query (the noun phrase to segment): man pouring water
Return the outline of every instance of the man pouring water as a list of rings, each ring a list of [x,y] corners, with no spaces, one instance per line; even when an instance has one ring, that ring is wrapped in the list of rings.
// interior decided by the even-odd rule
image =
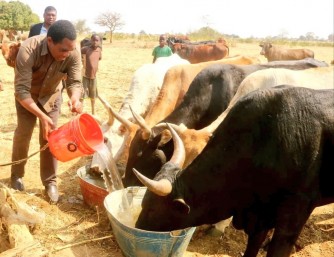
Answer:
[[[37,119],[39,119],[39,142],[41,147],[47,144],[48,136],[50,132],[56,128],[62,101],[61,95],[62,89],[62,83],[58,83],[63,79],[66,79],[66,90],[69,97],[69,106],[72,112],[77,113],[82,113],[82,104],[80,100],[83,93],[83,89],[81,81],[81,61],[80,54],[76,49],[76,31],[72,23],[66,20],[58,20],[51,25],[46,35],[42,35],[29,38],[23,42],[18,53],[16,61],[14,85],[15,89],[15,101],[17,117],[17,126],[14,134],[12,158],[13,162],[27,158],[29,149],[30,142]],[[58,202],[59,197],[56,180],[57,161],[48,149],[40,152],[40,175],[47,197],[52,204]],[[25,167],[26,161],[25,161],[11,167],[11,187],[17,190],[24,191],[25,189],[22,179],[25,173]]]

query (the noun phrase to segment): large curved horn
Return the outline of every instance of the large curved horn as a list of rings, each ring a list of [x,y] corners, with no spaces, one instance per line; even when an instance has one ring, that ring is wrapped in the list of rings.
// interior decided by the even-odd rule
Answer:
[[[113,109],[110,104],[99,96],[98,97],[104,105],[108,112],[109,116],[108,125],[111,127],[114,121],[114,117],[115,118],[121,123],[122,123],[129,131],[133,124],[133,123],[127,119],[124,118],[116,112]]]
[[[171,124],[167,123],[167,125],[172,134],[174,146],[174,152],[172,157],[171,158],[170,162],[175,163],[173,164],[177,165],[181,170],[185,161],[185,150],[184,145],[181,139],[175,130],[173,129]]]
[[[172,189],[172,185],[170,181],[166,179],[162,179],[158,181],[152,180],[143,175],[134,168],[133,167],[133,171],[139,180],[146,186],[148,190],[160,196],[165,196],[171,193]]]
[[[101,97],[98,94],[98,98],[102,103],[107,110],[108,112],[108,119],[107,123],[109,127],[110,125],[110,128],[113,124],[114,120],[114,115],[113,117],[111,110],[110,112],[111,107],[109,103]]]
[[[146,140],[150,137],[151,133],[151,130],[147,125],[144,119],[134,111],[133,110],[131,106],[129,106],[133,116],[136,121],[139,125],[143,131],[142,135],[144,140]]]
[[[164,130],[168,129],[167,124],[165,123],[159,123],[155,125],[151,128],[151,134],[154,138],[155,137],[161,134]]]

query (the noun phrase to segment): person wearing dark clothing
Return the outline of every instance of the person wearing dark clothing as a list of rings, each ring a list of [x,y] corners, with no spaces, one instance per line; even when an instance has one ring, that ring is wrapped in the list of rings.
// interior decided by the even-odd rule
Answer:
[[[47,35],[34,36],[25,40],[20,47],[16,60],[14,84],[15,94],[15,101],[17,117],[17,126],[14,133],[12,157],[13,162],[26,159],[28,155],[30,142],[37,119],[39,120],[39,142],[41,148],[47,144],[48,137],[49,133],[57,127],[57,122],[60,112],[62,85],[60,81],[66,78],[66,90],[69,97],[69,105],[73,113],[82,113],[82,104],[80,100],[82,96],[83,90],[81,79],[81,61],[80,54],[76,49],[76,31],[74,26],[70,21],[64,20],[60,20],[53,23],[48,30]],[[40,174],[42,182],[45,188],[45,192],[51,203],[57,203],[59,196],[56,181],[57,161],[53,156],[48,148],[40,153]],[[25,174],[25,168],[26,160],[20,163],[11,167],[11,187],[17,190],[24,191],[25,188],[22,179]]]
[[[46,34],[49,27],[56,21],[57,17],[57,11],[54,6],[49,6],[47,7],[46,7],[43,15],[44,21],[43,23],[40,23],[33,25],[30,29],[28,37],[36,36],[37,35]]]
[[[36,25],[31,26],[29,33],[28,38],[33,36],[46,34],[49,27],[56,21],[57,17],[57,11],[55,7],[51,6],[47,6],[44,11],[43,16],[44,22],[35,24]],[[62,80],[63,87],[62,91],[65,87],[65,82],[66,81]]]

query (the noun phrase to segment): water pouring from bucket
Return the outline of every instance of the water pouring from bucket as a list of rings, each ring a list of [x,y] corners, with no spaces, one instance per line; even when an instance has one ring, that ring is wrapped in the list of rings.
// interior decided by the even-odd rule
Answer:
[[[48,142],[51,153],[60,161],[65,162],[80,157],[94,154],[96,152],[98,153],[110,173],[110,174],[106,176],[106,185],[109,192],[114,190],[123,189],[122,181],[111,153],[104,143],[104,138],[103,133],[99,124],[91,114],[84,113],[74,117],[71,121],[63,125],[56,130],[52,131],[49,136],[49,142]]]
[[[48,142],[51,153],[60,161],[65,162],[79,157],[91,155],[97,152],[101,158],[105,165],[106,169],[103,170],[103,176],[106,186],[108,192],[124,189],[121,177],[119,173],[112,155],[108,148],[104,143],[104,138],[103,133],[99,124],[92,115],[85,113],[76,116],[69,122],[63,125],[50,133]],[[125,195],[124,196],[122,211],[127,215],[129,209],[129,205]]]
[[[122,198],[121,204],[119,205],[118,214],[126,224],[134,224],[136,219],[133,211],[133,207],[130,206],[128,198],[124,188],[120,174],[118,171],[116,164],[108,147],[105,144],[97,146],[96,150],[99,155],[107,168],[103,170],[103,176],[108,192],[110,193],[114,191],[122,190],[121,198]]]

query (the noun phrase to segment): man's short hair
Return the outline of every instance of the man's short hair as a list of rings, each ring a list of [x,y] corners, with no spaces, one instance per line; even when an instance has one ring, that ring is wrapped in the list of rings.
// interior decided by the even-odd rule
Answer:
[[[44,13],[49,13],[47,12],[53,11],[57,13],[57,11],[55,7],[51,6],[47,6],[44,11]]]
[[[66,20],[59,20],[55,22],[49,27],[47,34],[47,37],[51,37],[54,43],[59,43],[65,38],[66,38],[73,41],[74,40],[76,40],[77,36],[76,31],[74,26],[70,21]]]

